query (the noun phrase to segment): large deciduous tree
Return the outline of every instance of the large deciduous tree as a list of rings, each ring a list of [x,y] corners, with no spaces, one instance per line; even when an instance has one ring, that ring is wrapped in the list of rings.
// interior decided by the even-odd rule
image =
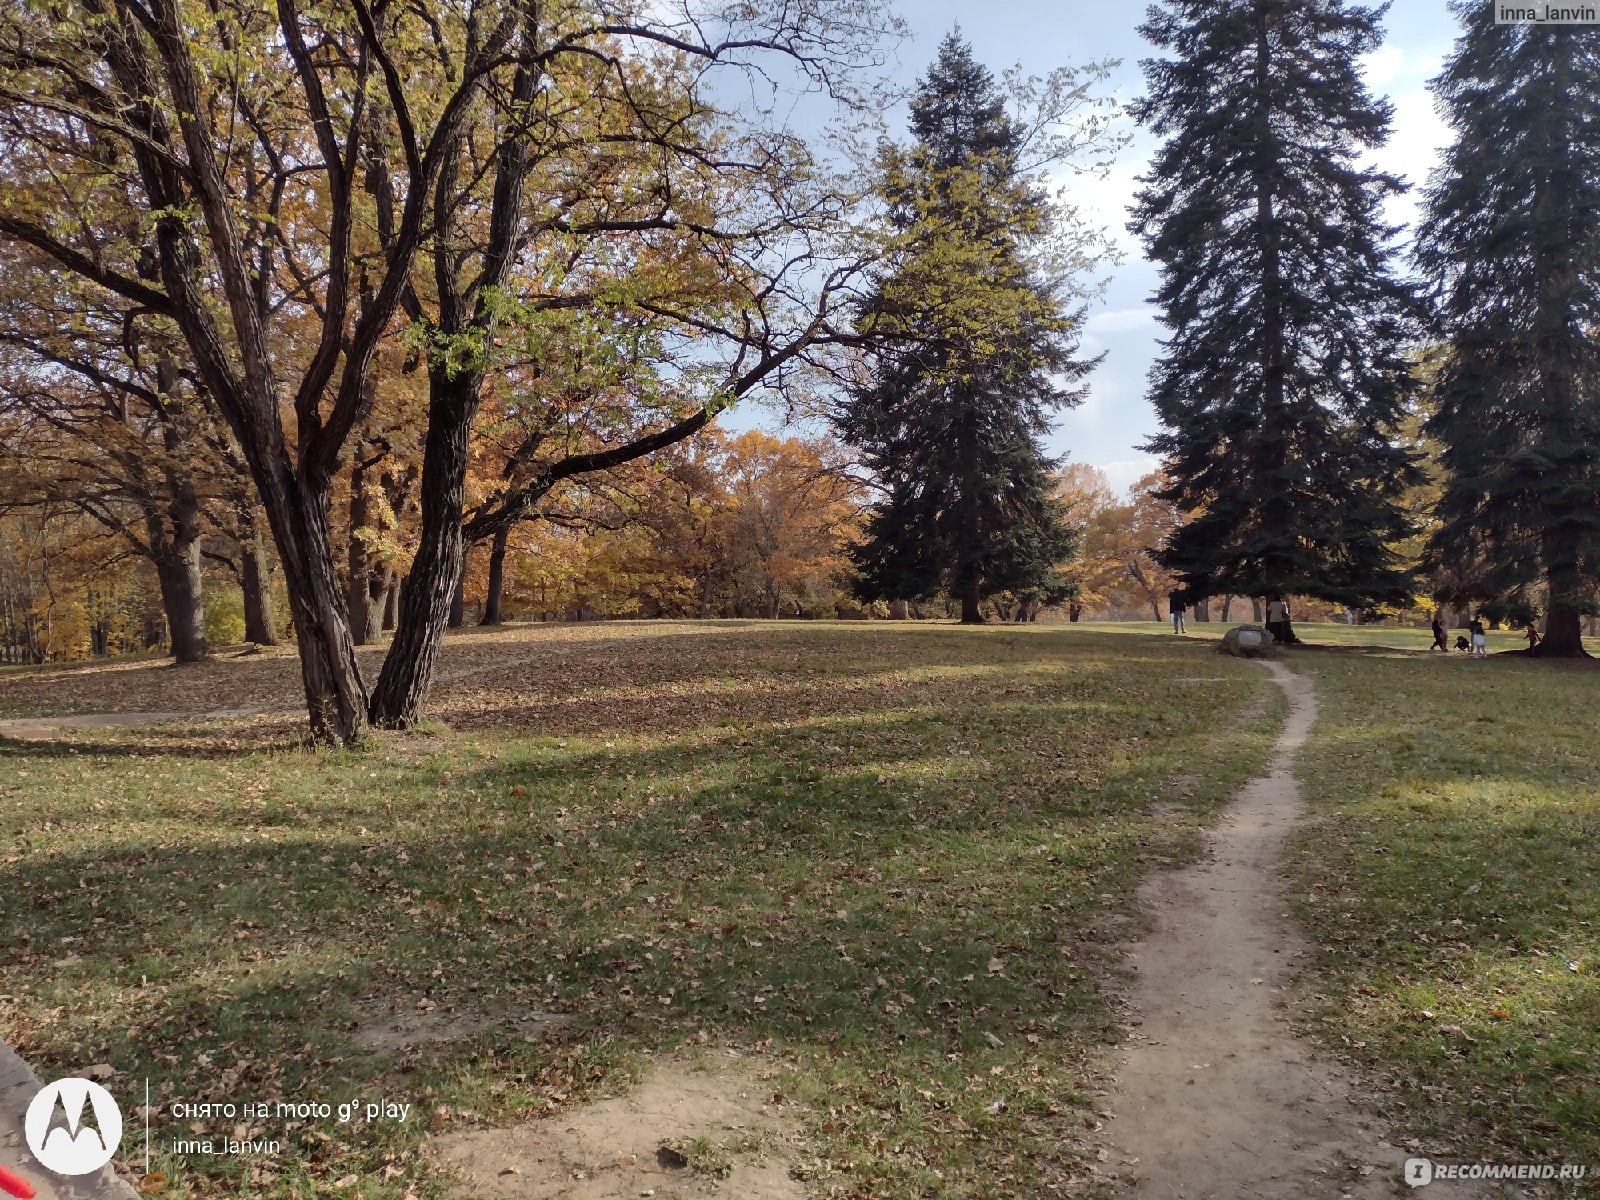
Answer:
[[[924,598],[943,588],[960,600],[962,623],[981,622],[984,596],[1005,590],[1029,594],[1052,585],[1056,566],[1071,553],[1072,538],[1050,493],[1052,461],[1041,450],[1053,412],[1082,398],[1072,385],[1094,365],[1078,355],[1077,274],[1094,259],[1093,239],[1063,223],[1064,215],[1043,189],[1037,171],[1044,162],[1094,152],[1105,146],[1105,126],[1091,116],[1063,143],[1039,135],[1093,103],[1087,91],[1104,73],[1099,65],[1050,77],[1032,119],[1008,113],[1005,95],[957,34],[950,34],[910,102],[912,144],[885,147],[880,155],[881,189],[893,235],[886,265],[861,305],[855,328],[867,347],[862,373],[840,404],[835,419],[843,440],[856,448],[884,491],[856,555],[864,594],[901,600]]]
[[[1451,599],[1481,601],[1515,596],[1543,581],[1547,591],[1547,627],[1542,656],[1581,656],[1581,615],[1592,611],[1600,568],[1600,37],[1592,27],[1497,24],[1490,6],[1457,3],[1465,30],[1435,87],[1457,136],[1429,189],[1416,257],[1439,290],[1440,331],[1448,350],[1441,356],[1428,432],[1438,443],[1445,472],[1431,557],[1442,572],[1467,571]]]
[[[486,364],[499,328],[519,304],[514,285],[533,236],[550,243],[603,230],[621,236],[690,226],[665,170],[663,192],[639,195],[630,213],[586,207],[585,175],[624,155],[760,170],[770,159],[741,159],[742,144],[694,139],[708,69],[781,55],[810,79],[829,84],[885,27],[874,5],[847,0],[804,0],[770,10],[742,3],[688,7],[470,0],[458,5],[397,5],[378,0],[215,0],[19,0],[0,11],[0,237],[26,246],[169,327],[185,350],[183,366],[229,426],[259,494],[284,571],[312,731],[320,739],[353,741],[370,719],[329,523],[335,481],[376,403],[372,377],[380,345],[409,323],[429,383],[421,477],[421,534],[397,634],[369,713],[386,725],[414,721],[425,699],[449,598],[461,573],[463,461]],[[777,283],[724,313],[740,346],[704,402],[710,410],[780,369],[820,324],[806,321],[781,347],[764,340]],[[559,161],[548,177],[567,181],[538,202],[525,195],[538,166]],[[770,250],[784,227],[762,222],[744,232]],[[598,287],[594,299],[629,304],[633,290]]]
[[[1142,33],[1166,55],[1143,63],[1149,92],[1134,108],[1140,121],[1163,139],[1130,222],[1163,272],[1157,302],[1170,333],[1152,373],[1151,399],[1164,427],[1147,447],[1163,457],[1169,480],[1161,494],[1192,518],[1173,531],[1162,557],[1193,594],[1301,594],[1359,606],[1406,596],[1407,580],[1390,545],[1405,527],[1398,501],[1412,468],[1390,435],[1411,384],[1404,348],[1415,299],[1390,271],[1381,204],[1402,187],[1394,177],[1358,165],[1358,155],[1386,139],[1391,109],[1369,95],[1359,73],[1358,58],[1378,47],[1380,11],[1336,0],[1168,0],[1152,8]]]

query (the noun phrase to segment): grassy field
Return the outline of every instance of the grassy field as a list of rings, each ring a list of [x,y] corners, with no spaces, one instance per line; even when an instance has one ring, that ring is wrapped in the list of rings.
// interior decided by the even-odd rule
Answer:
[[[447,1185],[418,1155],[427,1131],[546,1113],[624,1085],[648,1053],[733,1046],[774,1066],[805,1127],[804,1168],[816,1195],[884,1198],[1037,1196],[1076,1176],[1095,1117],[1089,1089],[1114,1024],[1106,1002],[1117,924],[1142,871],[1191,854],[1198,825],[1264,758],[1278,703],[1258,668],[1214,655],[1204,641],[1079,629],[722,623],[535,628],[451,639],[432,727],[337,754],[302,749],[293,713],[174,727],[96,730],[53,745],[0,740],[1,1032],[47,1075],[106,1062],[125,1102],[152,1081],[158,1195],[436,1197]],[[182,671],[156,665],[6,675],[0,697],[8,711],[204,708],[293,697],[293,662],[280,653]],[[405,1122],[173,1119],[174,1103],[375,1099],[406,1101],[417,1116]],[[167,1153],[173,1137],[283,1138],[281,1155],[236,1159]],[[369,1035],[395,1023],[447,1031],[431,1048],[388,1053]]]
[[[1591,664],[1553,664],[1504,659],[1474,662],[1395,654],[1344,655],[1296,653],[1291,664],[1317,678],[1322,715],[1303,762],[1302,775],[1319,819],[1298,838],[1299,914],[1321,948],[1312,981],[1314,1025],[1331,1044],[1371,1068],[1378,1102],[1425,1147],[1504,1161],[1548,1160],[1600,1166],[1600,809],[1600,672]]]

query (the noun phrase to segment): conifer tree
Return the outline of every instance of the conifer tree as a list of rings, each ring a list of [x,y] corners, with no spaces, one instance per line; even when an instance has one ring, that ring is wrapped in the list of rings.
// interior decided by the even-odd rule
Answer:
[[[1056,208],[1039,186],[1027,156],[1031,129],[1009,114],[1000,89],[957,34],[950,34],[910,103],[913,144],[883,149],[880,165],[892,242],[885,267],[857,315],[856,330],[868,348],[865,375],[841,403],[836,419],[842,438],[858,450],[886,493],[855,556],[864,596],[920,600],[943,588],[960,601],[963,623],[980,622],[982,599],[1003,590],[1039,596],[1056,588],[1055,567],[1071,553],[1072,538],[1051,495],[1053,461],[1040,448],[1053,412],[1082,398],[1070,385],[1094,364],[1076,356],[1081,315],[1071,304],[1072,278],[1094,255],[1091,238],[1070,231],[1063,242]],[[1047,81],[1045,110],[1061,115],[1084,99],[1087,83],[1066,71]],[[1091,120],[1074,149],[1096,145],[1104,127]]]
[[[1584,26],[1497,25],[1488,5],[1457,3],[1465,30],[1435,87],[1457,136],[1430,188],[1416,257],[1439,291],[1440,332],[1449,345],[1435,389],[1437,408],[1428,430],[1439,441],[1447,474],[1431,551],[1440,568],[1477,568],[1457,600],[1515,602],[1542,581],[1547,593],[1547,627],[1542,656],[1581,656],[1581,614],[1592,611],[1600,564],[1600,31]]]
[[[1356,61],[1378,45],[1379,10],[1332,0],[1164,0],[1140,31],[1167,56],[1143,62],[1149,94],[1134,106],[1137,118],[1163,140],[1129,223],[1163,271],[1156,299],[1170,333],[1151,375],[1151,400],[1164,428],[1147,446],[1163,458],[1169,481],[1159,495],[1193,517],[1172,533],[1160,556],[1191,594],[1309,595],[1356,607],[1404,598],[1409,583],[1391,546],[1406,529],[1398,501],[1413,468],[1389,435],[1412,383],[1403,350],[1415,301],[1390,270],[1380,205],[1403,186],[1392,176],[1358,166],[1357,155],[1387,138],[1390,107],[1367,94]]]

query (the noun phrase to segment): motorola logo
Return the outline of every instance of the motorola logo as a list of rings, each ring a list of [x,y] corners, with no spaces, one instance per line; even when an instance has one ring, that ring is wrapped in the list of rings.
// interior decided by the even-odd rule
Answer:
[[[101,1085],[80,1078],[64,1078],[41,1089],[29,1105],[23,1126],[28,1146],[41,1165],[56,1174],[69,1176],[91,1174],[104,1166],[113,1158],[123,1134],[123,1118],[117,1103]]]

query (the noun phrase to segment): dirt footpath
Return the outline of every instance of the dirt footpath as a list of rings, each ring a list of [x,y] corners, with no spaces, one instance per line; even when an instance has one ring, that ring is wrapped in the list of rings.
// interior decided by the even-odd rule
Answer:
[[[1187,869],[1155,875],[1141,889],[1141,902],[1156,924],[1151,936],[1130,949],[1137,979],[1129,998],[1133,1028],[1115,1089],[1108,1098],[1107,1167],[1141,1200],[1294,1200],[1350,1197],[1362,1200],[1420,1194],[1431,1200],[1484,1195],[1480,1191],[1440,1182],[1414,1194],[1402,1182],[1406,1155],[1351,1104],[1359,1085],[1294,1035],[1280,1006],[1305,945],[1291,923],[1279,865],[1283,845],[1304,807],[1293,773],[1295,757],[1315,721],[1316,701],[1312,682],[1276,663],[1267,663],[1292,705],[1267,773],[1246,785],[1218,822],[1205,860]]]

